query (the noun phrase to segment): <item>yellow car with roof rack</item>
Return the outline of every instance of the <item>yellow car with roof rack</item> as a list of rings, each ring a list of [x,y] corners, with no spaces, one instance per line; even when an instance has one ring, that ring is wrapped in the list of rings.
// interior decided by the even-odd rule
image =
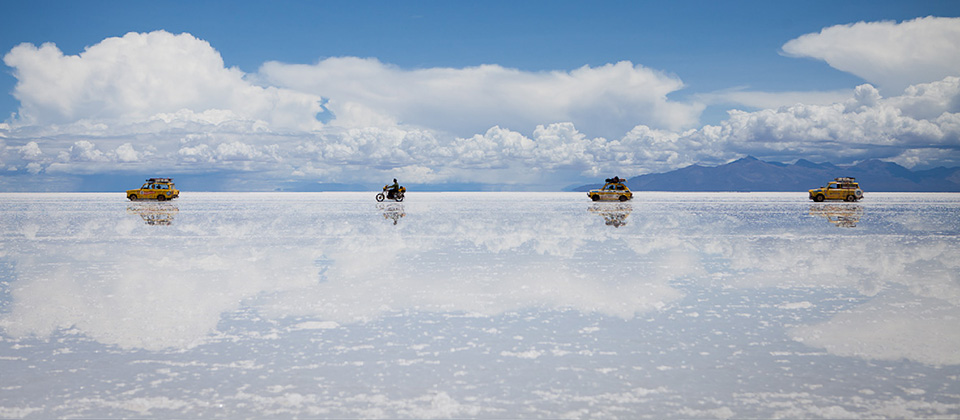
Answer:
[[[821,202],[825,200],[844,200],[850,202],[854,202],[863,198],[863,193],[854,177],[839,177],[828,183],[827,186],[809,190],[808,191],[810,199],[816,202]]]
[[[605,179],[605,184],[602,188],[590,190],[586,195],[594,201],[617,201],[615,200],[626,201],[633,199],[633,194],[623,182],[627,180],[617,177]]]
[[[126,197],[131,201],[143,199],[155,199],[159,201],[164,201],[173,199],[178,197],[180,191],[175,187],[172,178],[150,178],[138,189],[126,190]]]

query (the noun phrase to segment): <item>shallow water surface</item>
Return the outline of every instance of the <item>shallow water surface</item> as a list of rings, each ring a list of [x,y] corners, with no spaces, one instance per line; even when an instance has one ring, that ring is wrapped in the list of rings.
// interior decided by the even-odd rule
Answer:
[[[375,203],[373,193],[185,193],[174,202],[127,202],[121,194],[0,194],[0,417],[231,417],[501,418],[958,417],[960,411],[960,194],[870,194],[860,203],[813,203],[796,193],[639,193],[631,203],[592,203],[581,193],[413,193],[402,203]]]

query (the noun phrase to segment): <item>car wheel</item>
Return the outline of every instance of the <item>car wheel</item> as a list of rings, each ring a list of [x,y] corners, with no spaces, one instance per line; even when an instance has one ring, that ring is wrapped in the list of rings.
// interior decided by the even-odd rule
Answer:
[[[382,193],[378,193],[376,196],[376,201],[378,202],[382,202],[385,198],[384,194]]]
[[[823,202],[824,200],[824,196],[821,194],[819,194],[815,196],[814,199],[815,202]]]
[[[619,197],[619,201],[624,202],[628,200],[630,198],[626,197],[628,196],[622,195]]]
[[[600,197],[599,194],[595,194],[591,196],[592,201],[599,201]]]
[[[132,201],[136,200],[138,198],[136,194],[130,194],[128,197],[129,200]]]
[[[162,195],[158,195],[157,198],[158,201],[162,201],[161,202],[166,200],[166,196]]]

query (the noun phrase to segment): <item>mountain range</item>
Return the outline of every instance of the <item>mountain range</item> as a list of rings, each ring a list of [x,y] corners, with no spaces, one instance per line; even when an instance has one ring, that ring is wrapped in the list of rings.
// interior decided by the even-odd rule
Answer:
[[[871,192],[960,192],[960,167],[947,168],[940,167],[927,170],[913,171],[895,163],[876,160],[867,160],[854,165],[844,166],[827,163],[815,163],[802,159],[792,164],[768,162],[749,156],[723,165],[712,167],[693,165],[664,173],[650,174],[629,178],[626,184],[633,191],[734,191],[753,192],[776,191],[803,191],[822,186],[837,177],[855,177],[863,190]],[[573,188],[572,191],[585,191],[602,186],[602,184],[591,184]]]

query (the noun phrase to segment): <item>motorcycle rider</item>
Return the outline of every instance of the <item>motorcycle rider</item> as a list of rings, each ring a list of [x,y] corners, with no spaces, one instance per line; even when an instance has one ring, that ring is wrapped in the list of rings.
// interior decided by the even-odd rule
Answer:
[[[396,197],[396,194],[399,190],[399,185],[397,179],[393,178],[393,184],[388,187],[388,198],[392,198]]]

